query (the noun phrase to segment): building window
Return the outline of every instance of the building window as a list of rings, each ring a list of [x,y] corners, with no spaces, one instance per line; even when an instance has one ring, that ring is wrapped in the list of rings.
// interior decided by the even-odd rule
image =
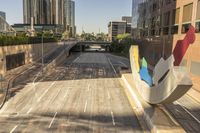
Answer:
[[[169,31],[169,27],[164,27],[163,30],[163,35],[168,35]]]
[[[173,12],[172,19],[172,23],[173,25],[178,24],[179,24],[179,18],[180,12],[180,8],[176,8],[178,9],[174,9]]]
[[[200,33],[200,22],[196,22],[196,33]]]
[[[200,33],[200,0],[198,0],[197,5],[197,10],[196,14],[197,12],[196,17],[196,21],[197,19],[196,26],[196,33]]]
[[[189,28],[191,25],[191,23],[186,23],[188,24],[183,24],[182,27],[182,33],[187,33],[189,29]]]
[[[198,0],[197,5],[197,12],[196,19],[199,20],[200,20],[200,0]]]
[[[183,18],[182,22],[185,23],[191,22],[192,17],[193,3],[190,3],[192,4],[185,5],[183,9]]]
[[[196,62],[192,61],[191,63],[191,67],[190,72],[193,74],[197,76],[200,76],[200,68],[199,70],[200,66],[200,62]]]
[[[167,5],[171,3],[171,0],[165,0],[165,4]]]
[[[175,26],[172,26],[171,30],[171,34],[178,34],[178,25],[173,25]]]
[[[164,19],[162,20],[164,20],[163,24],[165,25],[163,26],[169,26],[170,20],[170,11],[165,13],[164,14]]]

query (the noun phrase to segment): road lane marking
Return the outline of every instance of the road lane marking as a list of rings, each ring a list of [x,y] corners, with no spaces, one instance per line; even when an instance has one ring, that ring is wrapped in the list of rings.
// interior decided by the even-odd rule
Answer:
[[[45,97],[44,96],[55,83],[55,81],[47,88],[49,89],[45,89],[47,90],[38,98],[37,102],[41,102],[39,101],[43,98],[41,97]]]
[[[90,91],[90,84],[88,84],[88,88],[87,91]]]
[[[108,99],[112,98],[111,97],[109,91],[107,89]]]
[[[52,123],[50,123],[48,128],[52,128],[51,127],[54,121],[56,116],[57,116],[57,112],[56,112],[51,122]]]
[[[12,133],[13,133],[19,125],[17,125],[9,132]]]
[[[84,114],[86,111],[88,102],[86,101],[84,109]]]
[[[116,76],[117,76],[117,73],[114,67],[109,58],[108,59],[109,63],[111,66]]]
[[[118,62],[123,65],[125,67],[126,67],[128,66],[124,63],[120,61]]]
[[[64,100],[66,98],[68,94],[68,89],[65,95],[64,96]]]
[[[181,105],[177,100],[176,103],[181,106],[181,108],[187,112],[193,119],[196,119],[194,120],[200,124],[200,120],[193,115],[186,107]]]
[[[32,107],[28,110],[27,114],[28,114],[32,111]]]
[[[111,111],[112,121],[114,127],[115,125],[115,121],[113,111]]]
[[[80,58],[80,56],[76,58],[73,62],[73,63],[77,62]]]

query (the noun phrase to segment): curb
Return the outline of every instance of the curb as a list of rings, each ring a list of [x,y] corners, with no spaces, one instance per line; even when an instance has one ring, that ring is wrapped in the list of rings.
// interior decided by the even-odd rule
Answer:
[[[161,132],[167,133],[174,132],[180,133],[185,132],[184,130],[172,116],[165,109],[162,105],[151,105],[145,102],[139,94],[135,88],[134,90],[134,85],[132,82],[130,83],[132,76],[131,74],[122,74],[121,80],[121,84],[124,86],[124,90],[126,94],[130,104],[136,114],[142,128],[143,128],[144,132],[160,133]]]
[[[154,132],[156,131],[153,131],[157,129],[153,129],[153,123],[151,122],[149,117],[145,112],[140,101],[139,100],[138,96],[136,95],[131,86],[128,82],[124,76],[123,74],[121,78],[122,80],[122,81],[127,88],[128,90],[125,89],[125,92],[131,105],[131,106],[136,113],[141,126],[143,128],[144,132],[145,130],[149,132]],[[137,107],[134,107],[135,106]]]

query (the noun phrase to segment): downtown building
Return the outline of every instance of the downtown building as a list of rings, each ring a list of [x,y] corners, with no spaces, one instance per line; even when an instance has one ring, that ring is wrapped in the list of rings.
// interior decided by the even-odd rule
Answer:
[[[6,13],[1,11],[0,12],[0,32],[2,32],[6,31],[5,23],[6,21]]]
[[[130,34],[131,34],[131,21],[130,17],[125,16],[121,18],[123,19],[119,21],[113,21],[109,22],[108,27],[108,40],[111,41],[111,42],[116,40],[118,35],[123,34],[127,34],[125,33]]]
[[[23,0],[23,14],[24,24],[31,24],[31,22],[32,20],[34,24],[51,24],[51,9],[50,0]]]
[[[65,31],[69,33],[71,37],[75,37],[76,33],[75,18],[75,2],[71,0],[64,0],[64,25]]]
[[[150,65],[154,66],[159,60],[162,56],[165,59],[171,55],[174,48],[178,40],[182,40],[185,36],[188,30],[190,25],[194,26],[196,29],[196,39],[195,43],[190,46],[181,64],[182,66],[186,66],[188,70],[192,76],[197,82],[200,82],[200,40],[200,0],[132,0],[132,35],[134,39],[138,44],[140,48],[140,52],[147,60]]]
[[[59,27],[59,32],[63,32],[65,31],[70,32],[69,28],[71,31],[72,36],[75,36],[75,5],[74,1],[70,0],[23,0],[23,5],[24,23],[27,28],[27,24],[29,24],[33,23],[35,28],[35,26],[40,27],[44,26],[49,27],[49,29],[53,28],[54,27]],[[21,29],[23,28],[24,30],[24,27],[21,27]],[[19,29],[19,23],[17,26],[18,26]],[[55,29],[56,31],[58,30],[56,29]]]
[[[11,35],[11,36],[15,35],[15,30],[7,23],[6,18],[6,13],[1,11],[0,12],[0,35]]]

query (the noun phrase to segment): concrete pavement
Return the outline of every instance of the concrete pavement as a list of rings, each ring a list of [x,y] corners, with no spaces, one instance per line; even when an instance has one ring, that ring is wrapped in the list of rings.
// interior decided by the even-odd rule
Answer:
[[[143,132],[135,114],[132,110],[124,93],[118,79],[118,72],[113,63],[116,64],[117,60],[106,54],[100,53],[84,53],[73,55],[66,60],[63,65],[57,67],[54,72],[44,78],[39,82],[28,82],[24,88],[15,94],[4,106],[0,111],[0,121],[1,125],[0,132],[110,132]],[[127,63],[122,61],[121,65]]]

